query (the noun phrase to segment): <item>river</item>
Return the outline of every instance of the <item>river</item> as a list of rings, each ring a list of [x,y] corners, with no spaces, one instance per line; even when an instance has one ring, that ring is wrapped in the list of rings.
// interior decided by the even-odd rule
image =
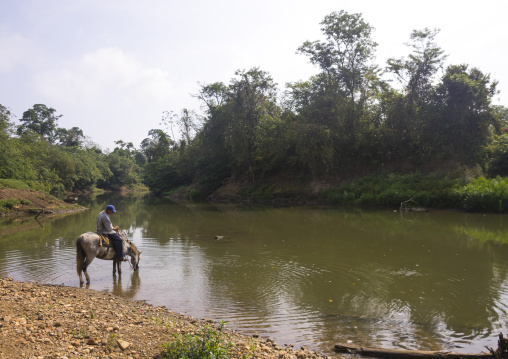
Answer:
[[[127,230],[130,237],[142,252],[139,272],[133,272],[125,262],[122,277],[112,277],[112,262],[96,260],[90,265],[91,289],[100,290],[166,307],[171,310],[200,318],[205,317],[228,322],[227,326],[243,333],[270,337],[280,344],[304,345],[331,356],[334,343],[346,343],[374,347],[471,352],[485,351],[485,345],[497,348],[497,333],[508,333],[508,219],[507,215],[462,213],[450,211],[404,214],[385,209],[348,209],[333,207],[280,207],[240,204],[176,203],[169,200],[132,194],[108,194],[79,200],[89,210],[38,224],[33,220],[0,221],[0,276],[10,276],[17,280],[79,286],[75,265],[75,240],[81,233],[95,229],[96,215],[108,204],[114,204],[119,212],[112,216],[113,223]]]

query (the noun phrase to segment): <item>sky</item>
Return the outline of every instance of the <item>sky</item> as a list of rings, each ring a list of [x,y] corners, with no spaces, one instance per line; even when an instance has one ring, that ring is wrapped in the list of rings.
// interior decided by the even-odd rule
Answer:
[[[323,40],[320,23],[327,14],[342,10],[351,13],[361,13],[364,20],[375,29],[371,37],[377,42],[376,63],[384,69],[387,58],[408,56],[410,49],[405,45],[413,29],[436,28],[442,30],[435,40],[448,56],[445,64],[465,64],[478,68],[499,82],[500,93],[494,97],[493,104],[508,106],[508,27],[505,22],[508,11],[508,2],[495,0],[474,1],[438,0],[415,1],[375,0],[258,0],[254,1],[232,0],[142,0],[0,0],[0,104],[10,109],[16,123],[23,113],[35,104],[42,104],[55,109],[60,118],[57,126],[65,128],[80,127],[85,135],[105,150],[113,150],[117,141],[132,142],[137,149],[150,129],[160,128],[164,110],[180,113],[183,108],[200,112],[200,102],[193,96],[199,92],[200,85],[221,81],[228,84],[236,70],[257,67],[269,73],[282,91],[286,83],[307,79],[318,72],[305,55],[295,53],[305,41]]]

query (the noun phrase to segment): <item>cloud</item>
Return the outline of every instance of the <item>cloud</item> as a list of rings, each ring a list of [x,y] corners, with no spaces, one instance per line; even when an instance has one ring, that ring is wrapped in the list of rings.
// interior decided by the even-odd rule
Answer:
[[[77,61],[65,61],[33,76],[34,88],[42,102],[51,106],[64,115],[60,121],[59,126],[66,128],[78,126],[97,143],[108,146],[115,140],[121,139],[138,143],[145,137],[150,129],[159,126],[162,113],[167,108],[168,100],[178,94],[168,72],[156,67],[147,66],[133,56],[116,47],[107,47],[83,54]]]
[[[55,68],[34,75],[34,83],[36,90],[46,98],[60,102],[85,105],[112,104],[119,106],[128,106],[135,102],[161,103],[174,92],[173,87],[169,79],[169,73],[158,68],[153,68],[145,66],[135,58],[114,47],[108,47],[84,54],[78,61],[65,63]]]
[[[0,57],[0,73],[13,70],[17,65],[28,65],[33,57],[34,48],[32,42],[19,34],[11,34],[9,35],[0,35],[0,49],[2,49],[2,54]]]

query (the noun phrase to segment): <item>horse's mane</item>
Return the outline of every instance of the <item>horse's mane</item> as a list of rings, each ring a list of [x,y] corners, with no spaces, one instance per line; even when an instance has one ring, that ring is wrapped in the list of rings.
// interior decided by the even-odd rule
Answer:
[[[139,256],[140,253],[136,246],[130,241],[129,240],[129,244],[131,249],[137,257],[138,256]]]

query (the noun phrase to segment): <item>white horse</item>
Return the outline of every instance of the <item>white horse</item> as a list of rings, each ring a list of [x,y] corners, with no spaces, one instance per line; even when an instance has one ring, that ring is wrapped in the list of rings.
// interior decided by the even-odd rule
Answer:
[[[82,276],[83,271],[88,285],[90,282],[90,278],[87,272],[87,268],[96,257],[105,260],[113,260],[113,275],[116,274],[117,267],[119,275],[121,275],[121,261],[116,259],[116,253],[113,246],[106,247],[104,246],[100,246],[100,238],[98,234],[93,232],[88,232],[79,236],[76,242],[77,256],[76,255],[77,267],[77,271],[81,286],[84,282]],[[131,264],[134,270],[139,270],[140,252],[137,248],[130,240],[123,240],[123,244],[124,254],[131,256]]]

